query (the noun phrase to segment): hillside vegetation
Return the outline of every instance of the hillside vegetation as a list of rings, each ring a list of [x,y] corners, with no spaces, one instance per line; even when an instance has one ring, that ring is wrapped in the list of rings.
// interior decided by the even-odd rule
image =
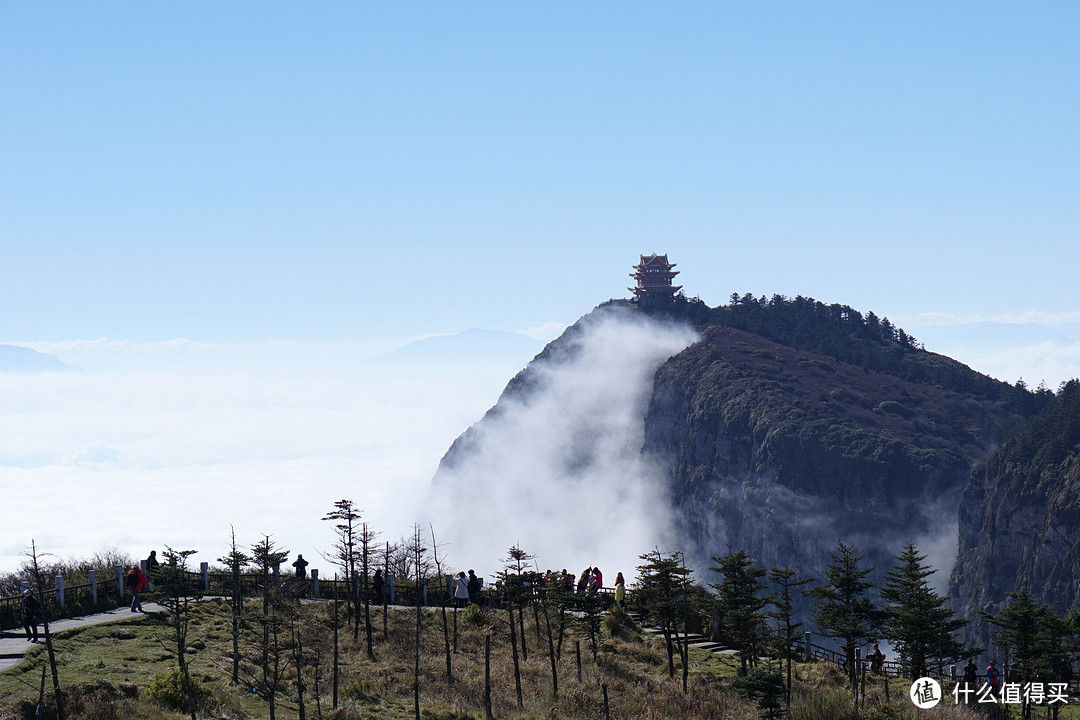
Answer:
[[[732,690],[736,661],[697,651],[690,653],[690,683],[685,695],[679,680],[668,680],[662,643],[642,636],[623,620],[607,619],[594,661],[587,640],[572,630],[565,638],[558,663],[559,697],[552,690],[550,657],[530,611],[525,613],[525,637],[528,659],[521,658],[522,708],[517,707],[508,625],[503,611],[475,608],[457,613],[457,652],[451,652],[453,682],[447,680],[441,619],[437,610],[422,612],[419,698],[424,720],[463,720],[484,718],[484,647],[490,637],[491,652],[492,714],[494,718],[656,718],[750,720],[759,716],[755,705]],[[332,663],[333,653],[331,602],[301,604],[288,622],[303,641],[304,706],[302,711],[291,651],[281,657],[284,676],[276,702],[276,717],[389,720],[413,718],[414,609],[390,609],[385,637],[381,609],[373,614],[374,660],[366,659],[362,634],[358,643],[344,627],[340,633],[340,673],[337,708],[333,707]],[[162,617],[146,614],[127,622],[66,633],[57,640],[68,718],[162,720],[189,716],[180,711],[183,696]],[[226,602],[209,598],[192,605],[188,657],[198,700],[198,718],[269,718],[264,691],[258,685],[256,627],[245,624],[243,653],[245,666],[239,686],[230,684],[231,616]],[[840,720],[856,717],[839,671],[827,664],[797,665],[798,686],[790,717],[799,720]],[[45,659],[39,650],[14,669],[0,675],[0,718],[33,718]],[[884,703],[881,686],[872,688],[861,717],[883,719],[916,718],[902,682],[892,689],[892,703]],[[916,717],[949,719],[972,717],[957,708],[943,708]],[[581,675],[577,673],[578,644],[580,640]],[[40,717],[52,717],[49,703]],[[609,709],[603,707],[606,687]]]

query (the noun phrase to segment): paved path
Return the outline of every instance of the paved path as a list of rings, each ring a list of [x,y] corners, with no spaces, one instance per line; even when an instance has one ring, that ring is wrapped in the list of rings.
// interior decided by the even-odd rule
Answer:
[[[20,629],[0,632],[0,671],[4,671],[20,662],[27,651],[39,646],[27,640],[24,630]],[[50,623],[50,631],[55,634],[71,629],[130,619],[138,615],[125,606],[109,611],[76,618],[58,620]],[[163,610],[163,606],[150,602],[143,602],[144,612],[155,612]],[[39,624],[39,645],[44,646],[43,630]]]

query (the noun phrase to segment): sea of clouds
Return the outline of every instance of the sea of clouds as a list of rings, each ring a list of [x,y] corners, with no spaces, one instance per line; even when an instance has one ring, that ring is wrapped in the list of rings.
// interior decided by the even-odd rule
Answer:
[[[143,344],[102,340],[32,345],[79,369],[66,372],[0,373],[0,482],[3,488],[0,571],[17,568],[32,538],[39,549],[60,557],[84,557],[111,545],[142,558],[153,548],[196,549],[195,561],[212,561],[224,554],[232,525],[241,544],[252,545],[268,533],[279,546],[302,554],[326,574],[330,564],[319,558],[332,544],[332,523],[320,521],[338,499],[352,498],[384,540],[394,541],[409,533],[440,457],[456,436],[494,403],[504,385],[544,344],[539,341],[510,343],[505,352],[488,352],[467,362],[431,360],[369,361],[373,348],[356,345],[278,343],[232,346],[183,341]]]
[[[485,424],[476,457],[428,495],[440,459],[455,438],[484,415],[509,381],[559,328],[539,328],[532,342],[502,342],[497,335],[481,333],[385,356],[386,347],[357,343],[274,343],[231,345],[180,340],[148,344],[105,340],[25,344],[77,368],[67,372],[0,373],[0,514],[0,572],[17,568],[32,538],[41,550],[62,557],[85,557],[112,545],[138,558],[165,546],[198,551],[195,561],[212,561],[224,554],[232,526],[241,545],[255,544],[265,533],[294,554],[299,551],[326,575],[331,565],[320,557],[333,543],[331,524],[320,520],[339,498],[354,499],[383,542],[408,536],[415,522],[432,523],[449,564],[490,572],[515,542],[539,555],[538,564],[580,571],[586,564],[629,574],[638,554],[663,541],[666,502],[654,472],[640,456],[642,420],[655,367],[694,340],[690,330],[613,316],[590,321],[574,359],[535,368],[546,389],[526,404],[508,402],[498,423]],[[1001,379],[1056,388],[1061,381],[1080,375],[1080,324],[1071,316],[984,319],[933,317],[906,324],[924,344]]]

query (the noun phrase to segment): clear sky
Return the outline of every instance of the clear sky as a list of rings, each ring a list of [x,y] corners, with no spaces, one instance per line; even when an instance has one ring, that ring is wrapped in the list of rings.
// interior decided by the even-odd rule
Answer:
[[[634,2],[0,3],[0,343],[25,343],[84,370],[30,377],[0,374],[0,473],[8,532],[0,540],[0,570],[10,567],[31,534],[65,553],[113,542],[141,553],[154,536],[200,547],[234,523],[247,543],[265,530],[306,555],[329,543],[317,518],[338,498],[353,495],[392,538],[405,533],[442,453],[537,349],[520,347],[482,368],[475,355],[369,369],[360,360],[413,338],[477,328],[524,332],[543,340],[608,298],[624,297],[639,253],[669,253],[687,293],[718,306],[733,293],[806,295],[887,316],[929,345],[1002,379],[1057,382],[1080,373],[1080,312],[1076,276],[1080,230],[1080,4],[980,3]],[[104,516],[130,502],[139,519],[116,528],[76,515],[80,510]],[[32,511],[47,489],[49,537]],[[198,511],[174,517],[173,500]]]
[[[6,3],[0,5],[0,227],[4,266],[2,340],[27,341],[85,338],[234,340],[335,339],[457,331],[476,326],[516,331],[551,321],[567,323],[607,297],[626,295],[627,269],[640,252],[667,252],[679,264],[686,291],[716,305],[733,292],[804,294],[902,319],[933,311],[990,317],[1009,312],[1074,310],[1080,187],[1080,7],[1073,3],[316,3]]]

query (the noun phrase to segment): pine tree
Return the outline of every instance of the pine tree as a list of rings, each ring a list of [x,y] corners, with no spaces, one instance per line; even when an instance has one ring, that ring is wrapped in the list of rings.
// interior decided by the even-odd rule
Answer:
[[[739,649],[740,665],[739,675],[746,675],[750,666],[756,663],[761,628],[765,619],[764,607],[768,604],[769,598],[763,594],[766,586],[762,579],[766,573],[765,568],[756,567],[746,551],[740,550],[732,554],[711,558],[718,564],[710,569],[722,576],[721,582],[710,584],[718,593],[716,606],[724,634],[734,642]]]
[[[674,678],[674,652],[673,635],[680,617],[685,617],[684,604],[685,585],[691,571],[680,563],[678,555],[664,556],[658,549],[653,552],[640,555],[645,564],[638,566],[638,586],[635,595],[648,617],[661,628],[667,648],[669,677]]]
[[[829,552],[830,562],[826,568],[826,583],[813,587],[812,594],[818,602],[813,615],[820,634],[842,640],[850,682],[854,689],[856,677],[855,654],[856,648],[875,638],[880,621],[880,614],[869,593],[875,584],[865,579],[874,568],[860,568],[859,563],[866,555],[855,555],[854,548],[839,541],[835,552]]]
[[[239,638],[240,634],[240,620],[243,613],[243,596],[241,588],[241,573],[252,559],[240,549],[236,541],[235,530],[231,526],[230,543],[230,552],[217,560],[224,563],[230,572],[232,580],[232,590],[229,600],[232,618],[232,685],[239,684],[240,656]]]
[[[994,634],[994,642],[1006,649],[1009,679],[1024,685],[1034,680],[1068,681],[1071,674],[1072,657],[1066,643],[1066,637],[1072,633],[1071,622],[1056,615],[1048,606],[1037,604],[1027,587],[1023,586],[1016,592],[1006,593],[1012,600],[998,616],[983,613],[990,623],[999,628]],[[1032,706],[1023,697],[1022,716],[1026,720],[1032,717]]]
[[[262,601],[261,614],[256,614],[252,617],[253,623],[262,633],[256,641],[256,655],[253,668],[248,671],[249,679],[254,681],[256,693],[268,703],[270,720],[275,720],[278,695],[284,683],[289,664],[289,650],[281,639],[285,622],[282,616],[282,599],[280,588],[273,578],[274,569],[288,558],[288,550],[278,549],[268,534],[262,540],[251,548],[251,558],[262,584]]]
[[[190,597],[184,586],[187,572],[187,560],[196,550],[175,550],[167,545],[164,555],[166,562],[159,575],[159,581],[163,576],[167,582],[166,592],[162,594],[161,601],[166,610],[161,616],[170,631],[169,642],[161,641],[164,648],[171,654],[175,654],[185,699],[186,708],[192,720],[196,720],[196,700],[191,679],[187,657],[188,646],[187,641],[190,618]]]
[[[361,540],[358,536],[358,522],[361,517],[361,513],[352,500],[342,499],[334,503],[335,509],[321,519],[337,521],[335,527],[338,537],[330,559],[342,569],[346,587],[346,616],[353,621],[353,636],[356,641],[359,636],[360,617],[358,604],[360,589],[356,569],[357,561],[361,560],[359,545]]]
[[[909,543],[901,554],[896,556],[897,562],[885,576],[886,582],[882,590],[884,625],[884,636],[890,640],[906,664],[912,681],[925,675],[929,664],[939,668],[964,657],[964,647],[953,635],[968,622],[955,617],[955,612],[946,606],[947,598],[938,594],[930,585],[928,578],[937,571],[925,563],[926,555],[919,555],[914,544]]]
[[[776,656],[786,661],[786,673],[785,696],[786,705],[790,710],[793,671],[792,667],[793,661],[798,655],[796,646],[800,638],[800,629],[804,623],[793,621],[793,592],[797,591],[806,594],[802,587],[814,581],[814,577],[804,577],[795,579],[796,570],[784,568],[771,568],[768,574],[776,589],[769,602],[776,608],[768,613],[777,622],[774,652]]]

